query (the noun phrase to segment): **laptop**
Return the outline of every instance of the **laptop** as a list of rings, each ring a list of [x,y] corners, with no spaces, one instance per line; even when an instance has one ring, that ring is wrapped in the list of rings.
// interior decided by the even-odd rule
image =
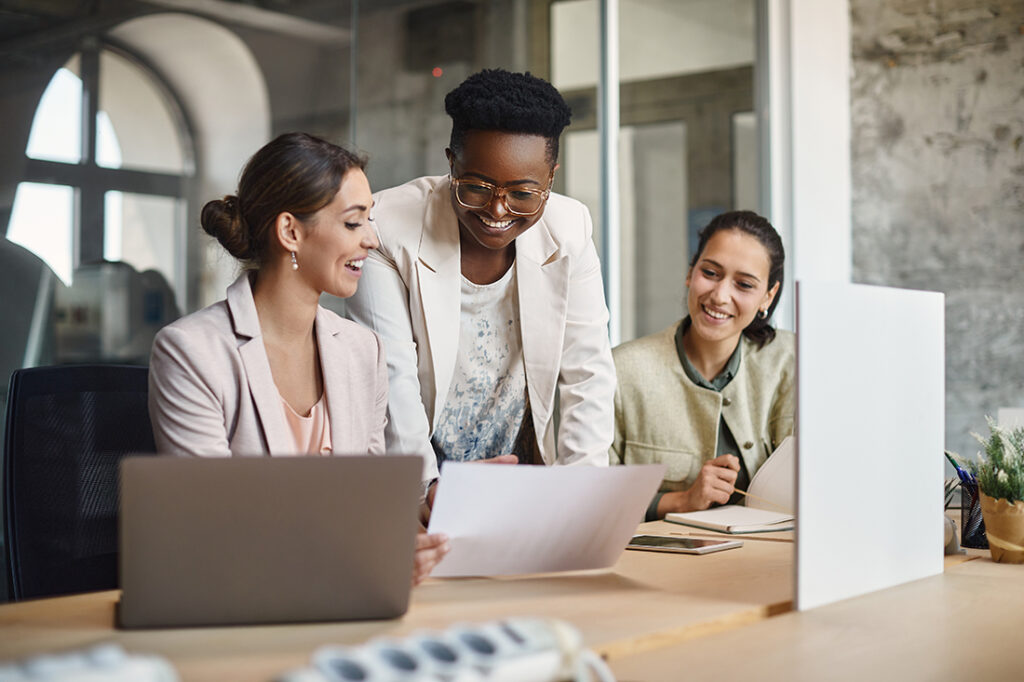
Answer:
[[[119,626],[125,628],[274,623],[396,618],[407,611],[411,584],[422,461],[419,456],[394,456],[189,458],[167,457],[129,457],[122,462],[121,474]]]

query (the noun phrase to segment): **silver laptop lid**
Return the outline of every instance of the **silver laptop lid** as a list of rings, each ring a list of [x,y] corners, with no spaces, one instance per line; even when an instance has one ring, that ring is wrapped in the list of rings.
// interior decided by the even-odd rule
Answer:
[[[388,618],[400,616],[408,609],[422,461],[419,456],[181,458],[167,457],[128,458],[121,464],[120,579],[122,594],[118,620],[122,627],[206,625]]]

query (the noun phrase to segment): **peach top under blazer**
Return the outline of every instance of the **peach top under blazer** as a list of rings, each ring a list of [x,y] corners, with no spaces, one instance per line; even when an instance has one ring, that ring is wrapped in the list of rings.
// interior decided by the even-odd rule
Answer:
[[[149,409],[158,453],[164,454],[222,456],[294,455],[296,446],[284,414],[282,400],[273,379],[247,274],[243,274],[227,289],[227,298],[162,328],[154,342],[149,371]],[[318,307],[315,325],[334,454],[383,454],[387,399],[387,367],[380,339],[374,332]]]

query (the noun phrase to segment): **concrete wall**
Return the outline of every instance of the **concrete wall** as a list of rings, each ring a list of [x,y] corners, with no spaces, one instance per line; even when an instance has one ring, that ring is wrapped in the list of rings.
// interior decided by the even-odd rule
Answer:
[[[371,154],[367,174],[374,190],[397,185],[425,174],[443,174],[449,171],[444,151],[449,141],[451,122],[444,109],[444,95],[481,67],[527,70],[525,0],[496,0],[487,4],[450,0],[415,9],[406,7],[362,13],[359,28],[361,37],[358,66],[357,145]],[[431,75],[434,67],[441,68],[440,76]]]
[[[994,415],[1000,406],[1024,407],[1024,2],[1013,0],[982,2],[970,0],[851,0],[852,44],[851,108],[852,142],[853,278],[857,282],[942,291],[946,294],[946,448],[972,456],[978,449],[969,431],[986,432],[984,415]],[[872,377],[884,391],[885,376]]]

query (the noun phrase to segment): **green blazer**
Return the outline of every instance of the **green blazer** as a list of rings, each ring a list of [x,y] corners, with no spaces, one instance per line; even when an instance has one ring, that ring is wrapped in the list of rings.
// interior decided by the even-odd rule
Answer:
[[[682,490],[692,485],[703,463],[715,457],[720,417],[724,418],[740,449],[739,453],[752,476],[778,444],[793,431],[795,403],[795,336],[790,332],[779,330],[774,340],[760,349],[745,337],[741,337],[742,355],[739,372],[721,393],[695,385],[685,374],[676,349],[675,335],[681,321],[658,333],[622,344],[612,351],[619,381],[614,400],[615,432],[609,458],[612,464],[665,463],[668,471],[660,489],[664,492]]]

